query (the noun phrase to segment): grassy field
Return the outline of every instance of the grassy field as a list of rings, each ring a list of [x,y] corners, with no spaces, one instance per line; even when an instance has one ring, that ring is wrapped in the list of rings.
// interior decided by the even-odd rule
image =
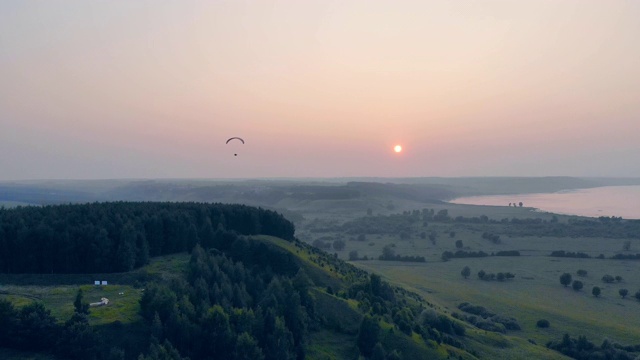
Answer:
[[[354,215],[338,210],[334,212],[307,214],[299,226],[301,239],[310,242],[320,237],[327,240],[342,239],[347,242],[343,251],[327,250],[348,261],[350,251],[356,250],[360,258],[366,256],[372,260],[351,262],[357,266],[381,275],[388,281],[412,289],[447,311],[462,313],[455,307],[463,302],[481,305],[500,315],[516,318],[523,330],[507,332],[508,345],[496,352],[496,346],[484,346],[485,342],[491,343],[484,331],[479,331],[472,339],[483,352],[483,358],[549,358],[560,355],[542,348],[548,341],[561,339],[565,332],[573,336],[584,335],[597,344],[607,339],[624,344],[640,344],[640,331],[635,320],[640,310],[640,303],[633,296],[640,288],[640,275],[637,261],[561,258],[547,256],[554,250],[584,252],[594,257],[602,253],[607,257],[621,253],[624,241],[631,241],[632,254],[640,250],[640,239],[608,239],[589,237],[502,236],[499,245],[481,237],[483,231],[501,234],[503,224],[471,224],[430,222],[424,229],[421,222],[408,230],[413,235],[408,239],[401,239],[399,234],[366,234],[366,241],[355,241],[355,235],[340,231],[314,232],[306,225],[321,221],[334,225],[340,225],[354,218],[365,216],[362,211]],[[394,200],[394,210],[379,210],[381,215],[422,208],[447,209],[451,218],[459,215],[469,217],[485,215],[492,219],[515,218],[538,218],[549,220],[555,215],[524,208],[443,204],[417,204],[413,202]],[[482,251],[489,253],[506,250],[518,250],[522,256],[453,259],[444,263],[440,257],[444,251],[456,251],[456,240],[461,240],[466,251]],[[397,255],[425,256],[426,263],[386,261],[377,260],[385,245],[390,245]],[[476,274],[481,270],[491,273],[510,272],[516,275],[514,279],[502,282],[480,280]],[[585,284],[581,291],[563,287],[559,281],[560,274],[567,272]],[[437,233],[436,244],[417,236],[421,231]],[[623,277],[622,281],[608,284],[601,280],[605,274]],[[545,329],[536,328],[538,319],[548,319],[552,327]],[[460,273],[464,266],[470,266],[471,276],[465,280]],[[594,297],[590,292],[595,285],[602,289],[600,297]],[[623,300],[617,292],[622,288],[628,289],[629,295]],[[580,269],[587,270],[587,276],[581,278],[575,273]],[[560,221],[566,221],[567,216],[557,216]],[[534,346],[531,341],[543,346]]]
[[[34,301],[41,301],[61,323],[72,317],[74,310],[74,302],[79,288],[83,291],[84,302],[98,302],[105,296],[109,301],[109,305],[103,306],[91,307],[89,319],[92,325],[129,324],[140,320],[139,309],[139,301],[144,290],[129,284],[132,278],[154,276],[166,279],[179,273],[186,267],[189,258],[187,254],[153,258],[149,265],[126,276],[119,274],[105,275],[109,278],[117,281],[109,280],[107,286],[96,286],[86,279],[93,278],[105,278],[94,275],[4,275],[3,280],[14,283],[0,285],[0,299],[9,299],[15,306],[20,307]],[[125,283],[118,283],[117,279],[123,279]],[[39,285],[29,285],[34,283]]]

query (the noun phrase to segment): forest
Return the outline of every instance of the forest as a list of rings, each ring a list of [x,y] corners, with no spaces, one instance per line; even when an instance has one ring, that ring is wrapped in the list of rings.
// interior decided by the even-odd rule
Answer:
[[[257,234],[273,235],[288,240],[293,240],[294,225],[277,212],[241,205],[158,202],[110,202],[73,205],[28,206],[11,209],[0,209],[0,273],[99,273],[124,272],[145,265],[150,257],[188,251],[198,242],[205,247],[213,247],[223,242],[232,233],[248,235]]]
[[[303,359],[316,341],[312,334],[327,332],[351,339],[346,351],[356,357],[394,359],[411,358],[427,358],[430,351],[444,345],[464,353],[464,346],[457,338],[464,336],[464,326],[448,317],[424,312],[431,306],[415,294],[393,287],[376,275],[371,275],[293,237],[293,225],[275,212],[238,205],[183,203],[112,203],[18,208],[1,212],[2,247],[15,252],[13,258],[3,251],[3,269],[14,272],[61,272],[130,271],[145,264],[154,257],[178,252],[191,254],[184,270],[167,275],[146,278],[138,287],[143,287],[139,301],[139,321],[132,323],[113,323],[105,327],[91,326],[91,310],[80,287],[75,300],[73,316],[67,319],[55,318],[40,300],[19,307],[9,300],[0,298],[0,348],[34,351],[71,359],[122,360],[191,359],[256,359],[260,360]],[[33,263],[22,264],[19,257],[28,257]],[[277,236],[273,238],[263,235],[251,237],[259,232]],[[274,242],[288,245],[291,249],[276,246]],[[411,337],[417,335],[421,340],[417,345]],[[384,332],[383,328],[394,328],[399,331]]]

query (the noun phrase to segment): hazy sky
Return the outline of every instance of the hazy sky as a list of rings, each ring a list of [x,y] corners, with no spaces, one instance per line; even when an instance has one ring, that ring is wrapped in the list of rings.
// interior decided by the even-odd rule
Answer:
[[[640,0],[374,1],[21,1],[0,1],[0,180],[67,178],[166,178],[388,176],[535,176],[558,175],[589,176],[640,176]],[[244,137],[246,145],[224,143],[232,135]],[[405,149],[399,155],[392,152],[397,143]]]

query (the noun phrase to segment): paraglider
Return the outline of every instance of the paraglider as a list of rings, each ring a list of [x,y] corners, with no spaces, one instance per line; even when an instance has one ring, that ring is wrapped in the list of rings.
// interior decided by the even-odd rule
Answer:
[[[242,138],[238,137],[233,137],[229,138],[226,142],[226,144],[230,144],[228,143],[233,140],[238,140],[244,144],[245,142]],[[237,156],[237,153],[234,153],[234,156]]]
[[[236,139],[240,141],[244,144],[245,142],[242,138],[238,137],[233,137],[229,138],[226,142],[227,145],[231,140],[232,140]]]

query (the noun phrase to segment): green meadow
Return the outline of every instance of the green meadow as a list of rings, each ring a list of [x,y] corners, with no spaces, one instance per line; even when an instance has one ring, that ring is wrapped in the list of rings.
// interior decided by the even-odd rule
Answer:
[[[462,313],[457,307],[460,303],[466,302],[484,307],[496,314],[516,318],[522,330],[510,331],[503,338],[509,343],[496,353],[496,346],[482,346],[487,339],[478,340],[478,346],[485,349],[484,356],[495,358],[548,358],[552,355],[537,352],[545,350],[539,346],[529,347],[534,343],[543,347],[548,341],[561,339],[566,332],[573,336],[584,335],[598,345],[605,339],[624,344],[637,344],[640,337],[640,329],[635,321],[640,310],[640,302],[633,296],[640,288],[639,261],[606,259],[620,253],[635,253],[640,251],[640,238],[612,238],[583,236],[561,237],[513,235],[521,231],[514,224],[475,224],[452,222],[428,221],[425,227],[421,220],[406,228],[404,238],[397,233],[364,234],[364,241],[344,225],[355,219],[367,216],[365,210],[349,216],[342,212],[320,213],[314,218],[307,217],[299,228],[308,243],[320,238],[329,243],[342,239],[346,244],[343,250],[326,249],[342,259],[349,260],[351,252],[356,251],[359,259],[350,262],[365,270],[379,274],[388,281],[415,291],[429,301],[442,307],[443,311]],[[446,208],[451,219],[457,216],[471,217],[486,216],[490,219],[535,218],[550,221],[555,215],[524,208],[443,204],[417,204],[411,201],[395,201],[395,209],[381,209],[368,216],[381,215],[380,221],[386,221],[384,216],[428,208],[437,212]],[[443,252],[458,250],[491,253],[516,249],[522,256],[491,256],[476,258],[454,258],[444,262],[441,257]],[[398,255],[423,256],[426,262],[378,261],[386,245]],[[488,273],[509,272],[516,275],[513,279],[502,281],[488,281],[479,279],[477,273],[482,270]],[[558,278],[564,273],[571,273],[573,280],[581,280],[585,286],[579,291],[562,285]],[[591,258],[562,258],[549,256],[551,252],[559,250],[587,253]],[[494,243],[482,237],[484,232],[500,235],[500,243]],[[602,276],[621,276],[623,280],[610,283],[602,282]],[[541,319],[549,320],[551,327],[543,329],[537,327],[536,322]],[[471,275],[466,279],[460,274],[465,265],[471,269]],[[565,223],[574,217],[557,215],[558,222]],[[601,293],[597,298],[591,294],[594,286],[601,287]],[[630,293],[623,299],[618,292],[623,287]],[[623,244],[630,241],[631,251],[623,252]],[[577,276],[578,269],[587,270],[587,276]],[[478,337],[486,337],[485,331],[478,330]],[[456,241],[462,241],[463,248],[456,248]],[[430,241],[429,234],[435,234],[435,242]],[[596,259],[601,253],[605,259]]]

